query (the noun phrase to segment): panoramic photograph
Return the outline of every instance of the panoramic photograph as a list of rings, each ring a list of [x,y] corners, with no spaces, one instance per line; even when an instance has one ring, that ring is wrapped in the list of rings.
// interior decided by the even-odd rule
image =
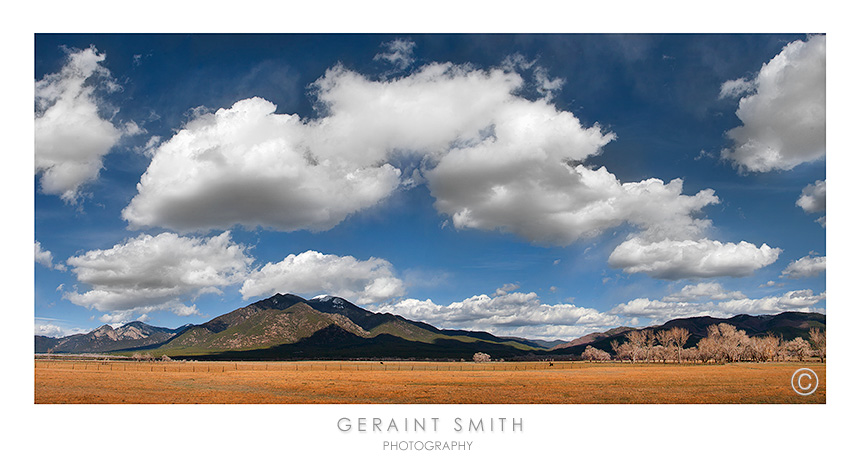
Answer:
[[[34,404],[826,404],[826,33],[767,34],[34,34]],[[331,426],[341,432],[419,426],[419,420],[342,418]],[[454,428],[521,431],[522,421],[458,419]]]

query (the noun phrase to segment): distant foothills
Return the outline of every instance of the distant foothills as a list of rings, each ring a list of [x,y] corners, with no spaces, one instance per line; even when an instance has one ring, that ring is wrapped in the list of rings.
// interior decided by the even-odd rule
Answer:
[[[495,359],[515,360],[568,359],[609,359],[610,353],[619,359],[638,360],[626,346],[646,345],[645,340],[658,351],[662,348],[661,332],[683,332],[689,334],[663,347],[674,352],[695,349],[701,341],[713,335],[741,334],[741,338],[771,340],[788,344],[797,338],[816,343],[812,335],[825,335],[826,315],[817,313],[789,312],[773,315],[739,315],[726,319],[698,317],[671,320],[662,325],[644,328],[620,327],[601,333],[593,333],[568,342],[558,341],[551,342],[509,337],[498,337],[486,332],[443,329],[388,313],[373,313],[339,297],[318,297],[307,300],[297,296],[279,294],[235,310],[198,325],[189,324],[175,329],[156,327],[137,321],[116,328],[104,325],[88,333],[57,338],[35,335],[35,353],[77,354],[94,353],[156,358],[211,360],[384,359],[426,359],[449,360],[471,359],[480,351]]]

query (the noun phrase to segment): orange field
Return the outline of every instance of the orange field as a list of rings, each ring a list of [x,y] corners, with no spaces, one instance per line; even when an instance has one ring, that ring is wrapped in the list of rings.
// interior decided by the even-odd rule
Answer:
[[[131,362],[125,361],[37,360],[35,364],[35,403],[373,403],[427,404],[482,403],[504,404],[527,403],[559,404],[572,403],[826,403],[826,366],[820,363],[737,363],[724,365],[585,363],[576,362],[488,363],[414,362],[355,362],[351,361],[301,362]],[[809,368],[816,373],[820,385],[812,395],[802,397],[791,388],[791,379],[795,371],[803,367]]]

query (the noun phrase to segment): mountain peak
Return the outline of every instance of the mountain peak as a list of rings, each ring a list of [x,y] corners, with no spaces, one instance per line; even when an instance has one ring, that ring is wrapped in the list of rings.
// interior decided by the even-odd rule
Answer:
[[[276,293],[275,295],[266,299],[259,301],[255,303],[266,303],[278,306],[281,308],[286,308],[293,305],[297,303],[302,303],[308,301],[303,298],[299,296],[292,294],[288,293],[284,294],[280,293]]]
[[[309,301],[312,301],[324,303],[329,303],[335,306],[335,307],[343,309],[345,307],[345,303],[349,303],[348,301],[340,297],[331,295],[319,295],[310,299]]]

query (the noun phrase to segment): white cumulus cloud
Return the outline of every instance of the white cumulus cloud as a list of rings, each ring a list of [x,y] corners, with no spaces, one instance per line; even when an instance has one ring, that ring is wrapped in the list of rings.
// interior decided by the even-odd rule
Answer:
[[[486,331],[499,336],[513,336],[548,339],[577,337],[593,331],[609,329],[620,325],[620,319],[616,316],[603,313],[591,308],[585,308],[570,304],[556,304],[552,305],[543,303],[535,293],[513,292],[495,296],[479,295],[447,305],[439,305],[429,300],[406,299],[399,302],[378,307],[378,311],[395,313],[409,319],[423,321],[442,328],[478,330]]]
[[[647,179],[640,182],[622,183],[604,168],[591,169],[581,165],[570,167],[560,158],[550,159],[542,152],[501,152],[494,149],[477,148],[447,155],[436,168],[427,173],[432,194],[437,197],[436,208],[452,216],[455,227],[491,230],[500,229],[517,234],[537,243],[568,245],[580,238],[593,237],[609,229],[628,223],[662,236],[681,236],[699,232],[710,225],[708,220],[696,219],[691,216],[707,205],[719,202],[711,189],[704,190],[692,196],[682,194],[683,181],[678,179],[665,183],[657,179]]]
[[[801,258],[790,263],[782,272],[782,277],[794,279],[813,277],[826,270],[826,256],[813,256],[809,255]]]
[[[817,180],[815,183],[807,185],[803,190],[799,198],[795,204],[800,207],[805,211],[809,213],[821,212],[826,210],[826,180]]]
[[[35,241],[34,249],[35,253],[34,257],[36,262],[46,267],[51,269],[55,269],[61,271],[65,271],[66,267],[62,264],[59,263],[55,265],[53,262],[53,257],[52,253],[48,250],[41,247],[41,243],[39,241]]]
[[[66,260],[79,283],[90,286],[90,290],[82,293],[76,291],[64,293],[64,297],[73,303],[108,313],[105,318],[113,322],[122,322],[136,315],[158,310],[168,310],[183,316],[197,313],[195,306],[186,304],[204,293],[221,293],[221,288],[241,282],[252,259],[246,255],[244,246],[232,242],[229,231],[209,238],[182,237],[172,233],[164,233],[154,236],[143,234],[120,243],[109,249],[93,250]]]
[[[803,209],[806,213],[812,213],[825,212],[826,208],[826,180],[817,180],[815,183],[807,185],[803,190],[795,205]],[[825,228],[826,226],[826,218],[825,215],[815,220]]]
[[[134,123],[120,129],[100,114],[100,103],[94,92],[100,87],[109,91],[116,91],[119,87],[112,79],[108,70],[99,63],[105,61],[105,54],[99,54],[94,46],[85,49],[70,52],[66,63],[59,73],[46,75],[35,83],[35,173],[41,173],[40,185],[42,193],[60,196],[66,203],[76,203],[81,193],[81,186],[96,180],[103,165],[102,159],[120,139],[125,130],[135,133],[141,131]]]
[[[322,155],[308,146],[312,130],[296,116],[276,114],[274,105],[260,98],[238,101],[231,108],[200,116],[155,150],[151,164],[139,183],[138,193],[122,213],[132,227],[161,226],[182,231],[229,228],[235,225],[268,227],[288,231],[301,229],[322,230],[331,228],[353,212],[374,205],[393,191],[398,186],[400,171],[388,164],[376,165],[381,157],[365,160],[355,159],[349,155]]]
[[[747,93],[740,101],[736,114],[743,124],[727,132],[727,136],[733,141],[734,147],[722,150],[722,158],[729,159],[742,169],[757,172],[764,172],[772,170],[788,170],[802,163],[816,160],[825,156],[826,131],[825,127],[826,55],[826,38],[822,34],[788,44],[780,53],[762,67],[752,81],[738,80],[726,82],[722,86],[721,95],[725,97],[736,96]]]
[[[373,257],[366,260],[359,260],[352,256],[341,256],[321,253],[310,250],[297,255],[290,255],[280,262],[268,263],[262,267],[251,272],[244,282],[240,290],[244,299],[260,296],[268,297],[276,293],[291,293],[305,295],[329,294],[352,300],[359,304],[378,303],[405,295],[405,286],[402,280],[394,276],[391,264],[386,260]]]
[[[737,244],[706,239],[692,240],[664,240],[651,242],[635,237],[620,244],[610,255],[609,264],[614,267],[621,268],[628,273],[644,273],[656,278],[668,279],[701,278],[724,276],[742,277],[750,275],[756,270],[775,262],[782,250],[763,244],[759,247],[753,244],[743,241]]]

